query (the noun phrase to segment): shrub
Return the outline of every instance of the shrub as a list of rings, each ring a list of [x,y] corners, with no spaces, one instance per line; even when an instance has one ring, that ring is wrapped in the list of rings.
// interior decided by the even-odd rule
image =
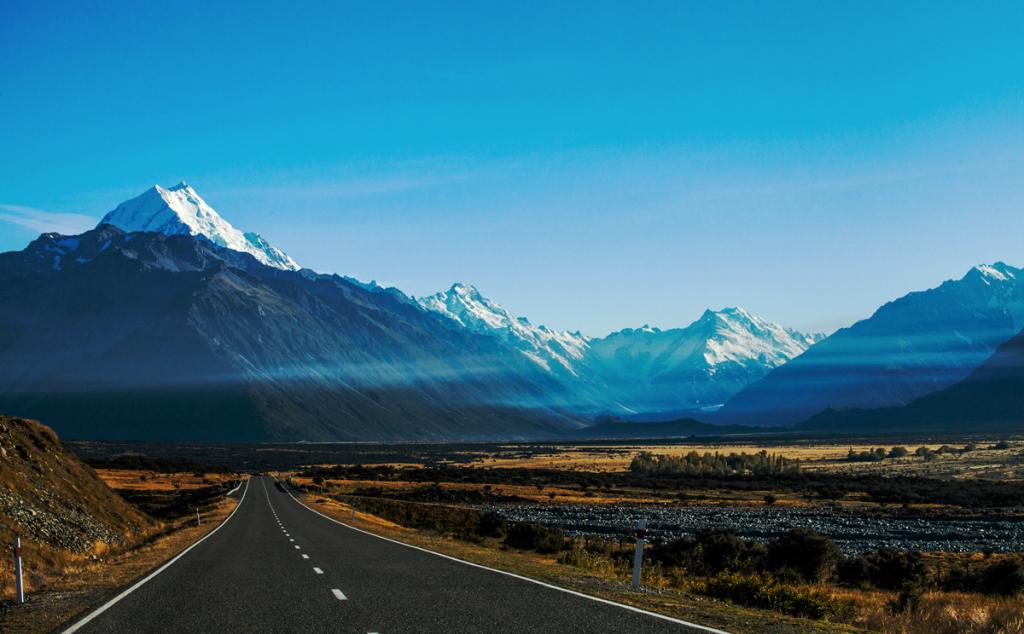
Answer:
[[[541,525],[528,523],[515,523],[509,529],[504,541],[507,546],[521,550],[533,550],[539,553],[546,554],[558,552],[563,549],[565,541],[562,532],[556,529],[550,529]]]
[[[841,556],[839,549],[831,540],[815,532],[799,528],[795,528],[768,544],[766,561],[770,571],[791,570],[807,581],[815,582],[829,575]]]
[[[835,614],[840,611],[841,604],[833,601],[824,594],[783,584],[770,574],[764,573],[752,573],[748,574],[723,572],[708,580],[702,587],[698,586],[697,591],[715,598],[725,599],[743,606],[774,610],[792,616],[819,619]]]
[[[927,578],[927,568],[920,553],[895,551],[890,549],[884,549],[842,561],[837,569],[840,581],[845,583],[856,584],[868,583],[880,589],[897,590],[909,585],[919,585],[924,583]]]
[[[884,460],[886,457],[886,451],[882,448],[876,448],[870,451],[856,452],[851,448],[850,448],[847,455],[847,461],[854,462],[875,462]]]
[[[982,570],[978,577],[977,584],[977,590],[985,594],[1007,596],[1014,596],[1024,592],[1024,562],[1017,557],[1003,559],[991,564]]]
[[[889,458],[902,458],[908,456],[909,452],[906,447],[898,446],[892,448],[889,453]]]
[[[481,536],[488,537],[501,537],[506,533],[507,527],[507,522],[498,514],[492,511],[488,511],[481,515],[478,524],[477,531]]]
[[[773,494],[769,493],[763,496],[763,500],[765,504],[769,506],[774,505],[777,501],[777,497]]]
[[[749,571],[754,569],[764,557],[764,547],[755,542],[739,539],[731,529],[712,528],[699,531],[694,538],[683,538],[655,545],[651,551],[651,561],[667,566],[684,567],[695,574],[712,575],[725,570],[736,571]]]

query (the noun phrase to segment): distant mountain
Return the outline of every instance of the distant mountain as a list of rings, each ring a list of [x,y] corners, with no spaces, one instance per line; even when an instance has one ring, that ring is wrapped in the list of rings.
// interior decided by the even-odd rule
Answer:
[[[481,295],[475,287],[457,283],[447,291],[419,299],[419,304],[477,333],[490,335],[515,349],[564,383],[567,392],[576,395],[565,405],[584,411],[610,411],[622,414],[640,412],[689,412],[715,407],[771,369],[802,353],[823,335],[808,335],[765,321],[739,308],[709,311],[688,327],[664,330],[648,327],[618,331],[604,338],[587,338],[578,332],[556,331],[532,324],[524,317],[517,317],[496,302]]]
[[[719,436],[728,434],[757,433],[759,429],[739,426],[723,426],[708,424],[692,419],[684,419],[660,422],[629,422],[615,418],[601,418],[592,425],[566,432],[571,436],[578,439],[646,439],[679,438],[697,436]]]
[[[473,332],[494,336],[523,354],[546,371],[558,374],[576,375],[576,367],[588,347],[588,339],[577,332],[561,332],[550,330],[543,325],[534,326],[524,317],[515,317],[502,306],[482,296],[475,287],[457,283],[447,291],[419,299],[419,304],[426,309],[441,314]]]
[[[838,431],[927,431],[931,432],[954,431],[997,431],[1008,430],[1018,432],[1024,430],[1024,331],[1000,346],[993,355],[961,382],[917,399],[905,406],[865,410],[828,410],[811,418],[800,427],[817,430]]]
[[[961,381],[990,356],[999,345],[1024,328],[1024,271],[1002,263],[974,267],[961,279],[948,281],[933,289],[912,293],[881,307],[871,317],[839,331],[733,396],[716,416],[722,422],[764,425],[794,424],[828,408],[872,408],[901,405]]]
[[[719,311],[708,310],[688,327],[663,330],[647,326],[616,332],[602,339],[591,340],[583,362],[584,372],[591,380],[604,386],[607,397],[630,411],[692,411],[714,409],[743,388],[806,350],[824,336],[804,334],[761,319],[740,308],[726,308]]]
[[[259,234],[241,232],[225,220],[198,195],[193,188],[183,182],[169,189],[157,185],[135,198],[121,204],[103,217],[99,223],[112,225],[127,233],[136,232],[154,232],[166,235],[179,235],[204,236],[216,245],[250,254],[263,264],[286,270],[297,270],[301,268],[295,261],[283,252],[265,241]]]
[[[561,387],[532,362],[504,346],[424,310],[398,290],[354,283],[342,277],[264,265],[255,254],[220,247],[205,236],[166,231],[126,233],[109,222],[79,236],[42,235],[23,251],[0,254],[0,411],[44,420],[67,438],[252,441],[516,438],[553,437],[581,423],[549,406]]]

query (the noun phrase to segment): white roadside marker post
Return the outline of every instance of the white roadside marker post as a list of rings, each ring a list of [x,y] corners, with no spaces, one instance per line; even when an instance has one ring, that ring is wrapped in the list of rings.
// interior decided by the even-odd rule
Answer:
[[[24,592],[22,566],[21,547],[20,537],[15,537],[14,549],[15,561],[16,592],[18,602],[24,604]]]
[[[197,508],[196,506],[197,526],[200,526],[201,524],[201,520],[199,510],[198,506]]]
[[[638,528],[636,532],[636,542],[632,581],[632,588],[635,590],[640,588],[642,561],[645,542],[646,530],[646,519],[641,519],[638,524]]]

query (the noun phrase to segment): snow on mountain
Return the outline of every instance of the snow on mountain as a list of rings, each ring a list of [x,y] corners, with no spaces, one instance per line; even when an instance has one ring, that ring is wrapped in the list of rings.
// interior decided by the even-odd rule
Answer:
[[[719,311],[708,310],[688,327],[663,330],[647,326],[615,332],[605,338],[591,340],[586,357],[587,373],[604,383],[624,406],[639,411],[704,409],[716,407],[737,391],[800,354],[824,336],[819,334],[809,335],[766,321],[740,308],[726,308]]]
[[[718,415],[723,422],[750,422],[767,425],[795,424],[827,408],[873,408],[904,405],[924,395],[945,388],[967,377],[1005,341],[1024,328],[1024,270],[999,262],[974,266],[961,279],[949,280],[932,289],[913,292],[880,307],[873,315],[838,331],[796,359],[775,370],[731,399]]]
[[[697,320],[685,328],[662,330],[648,326],[638,329],[626,329],[592,342],[590,357],[594,359],[631,359],[644,366],[644,374],[653,376],[664,370],[685,364],[712,369],[722,363],[775,367],[800,354],[824,335],[808,335],[767,321],[751,314],[742,308],[731,307],[718,311],[708,310]]]
[[[475,287],[456,282],[448,291],[417,299],[419,304],[426,309],[443,315],[474,332],[495,336],[507,344],[521,352],[538,365],[550,372],[576,375],[575,367],[587,348],[587,338],[577,332],[560,332],[551,330],[542,325],[534,326],[524,317],[516,317],[499,304],[481,295]]]
[[[717,406],[754,380],[803,352],[823,335],[807,335],[766,321],[739,308],[709,311],[688,327],[664,330],[647,326],[615,332],[604,338],[592,339],[575,332],[559,332],[533,325],[525,317],[515,317],[501,305],[481,295],[475,287],[457,283],[447,291],[417,300],[423,308],[441,314],[473,332],[494,336],[519,351],[550,373],[558,374],[576,394],[575,404],[597,410],[642,411],[684,411]]]
[[[154,232],[169,235],[202,235],[218,246],[250,254],[263,264],[286,270],[298,270],[302,267],[281,250],[271,245],[258,234],[251,232],[243,233],[224,219],[198,195],[192,187],[183,182],[168,189],[156,185],[139,196],[123,203],[103,217],[99,224],[110,224],[126,232]]]

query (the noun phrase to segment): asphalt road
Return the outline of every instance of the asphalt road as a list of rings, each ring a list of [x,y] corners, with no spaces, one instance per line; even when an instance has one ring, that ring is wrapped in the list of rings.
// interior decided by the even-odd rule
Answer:
[[[128,633],[155,632],[348,632],[384,634],[406,632],[699,632],[706,629],[592,599],[413,548],[350,528],[320,515],[277,488],[272,478],[254,477],[237,494],[243,498],[233,515],[219,528],[160,571],[71,626],[67,631]]]

